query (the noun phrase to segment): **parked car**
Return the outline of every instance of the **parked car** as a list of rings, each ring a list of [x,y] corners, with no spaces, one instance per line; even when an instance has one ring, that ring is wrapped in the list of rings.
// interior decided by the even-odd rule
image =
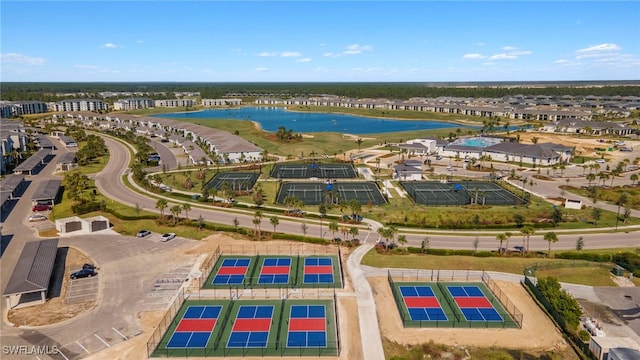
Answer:
[[[48,219],[49,218],[45,215],[41,214],[33,214],[28,217],[28,221],[31,222],[43,221]]]
[[[51,210],[51,206],[47,205],[37,204],[39,205],[34,205],[32,208],[32,212],[46,211]]]
[[[136,236],[139,238],[145,237],[151,234],[151,232],[147,230],[140,230],[137,234]]]
[[[607,162],[603,159],[599,159],[595,160],[595,163],[605,163]]]
[[[97,275],[97,272],[93,269],[82,269],[71,274],[70,277],[72,279],[76,279],[90,277]]]
[[[162,235],[161,240],[163,242],[165,242],[175,238],[176,236],[176,234],[174,233],[167,233]]]

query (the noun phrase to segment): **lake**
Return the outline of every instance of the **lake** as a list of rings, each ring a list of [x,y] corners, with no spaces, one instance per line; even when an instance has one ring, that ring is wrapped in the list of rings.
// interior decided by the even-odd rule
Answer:
[[[284,126],[287,130],[291,129],[295,132],[305,133],[326,132],[333,132],[355,134],[368,134],[437,129],[462,127],[461,125],[439,121],[425,120],[396,120],[384,118],[376,118],[345,114],[341,114],[310,112],[298,112],[288,111],[281,107],[243,107],[230,109],[209,109],[201,111],[151,115],[157,117],[176,119],[226,119],[245,120],[257,122],[265,131],[276,132],[279,127]]]

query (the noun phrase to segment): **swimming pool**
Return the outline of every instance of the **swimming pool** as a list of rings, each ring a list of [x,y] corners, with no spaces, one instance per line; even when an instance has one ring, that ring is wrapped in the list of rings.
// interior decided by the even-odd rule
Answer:
[[[450,145],[456,145],[474,147],[484,148],[493,145],[503,142],[503,139],[498,138],[480,137],[472,137],[468,138],[460,138],[453,141]]]

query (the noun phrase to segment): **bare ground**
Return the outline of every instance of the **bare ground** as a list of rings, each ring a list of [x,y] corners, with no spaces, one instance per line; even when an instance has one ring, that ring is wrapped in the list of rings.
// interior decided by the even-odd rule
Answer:
[[[381,332],[382,336],[394,342],[407,345],[425,343],[431,341],[452,346],[470,346],[543,351],[547,350],[562,351],[569,347],[551,320],[544,314],[530,297],[520,284],[502,281],[496,281],[504,293],[509,294],[509,298],[523,314],[523,329],[451,329],[437,328],[409,329],[403,327],[391,290],[385,277],[368,278],[374,294]]]
[[[65,298],[69,280],[69,276],[71,272],[81,268],[84,263],[91,263],[92,261],[89,257],[77,249],[70,247],[67,254],[65,265],[65,269],[60,296],[49,299],[43,304],[19,309],[8,310],[8,321],[17,326],[38,326],[54,324],[74,317],[78,315],[89,311],[96,306],[96,301],[92,301],[72,304],[65,304]]]

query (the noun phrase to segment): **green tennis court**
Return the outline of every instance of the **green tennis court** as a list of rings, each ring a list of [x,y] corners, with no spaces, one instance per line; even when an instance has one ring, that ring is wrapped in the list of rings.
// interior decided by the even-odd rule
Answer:
[[[251,190],[259,178],[259,174],[254,172],[222,172],[215,175],[205,186],[209,189],[213,189],[220,190],[225,182],[230,190],[241,192]]]
[[[495,182],[462,180],[449,182],[421,181],[401,182],[400,184],[416,203],[432,206],[459,206],[472,204],[487,205],[502,205],[507,206],[522,205],[527,202],[520,197],[502,187]]]
[[[354,199],[364,205],[370,204],[375,205],[385,204],[386,200],[380,191],[376,183],[370,182],[346,182],[342,183],[338,182],[288,182],[282,184],[278,193],[277,199],[277,203],[283,204],[286,197],[294,196],[306,205],[318,205],[322,203],[328,203],[337,204],[341,202],[347,202]]]
[[[281,179],[304,179],[308,178],[329,179],[337,179],[356,178],[357,176],[354,167],[350,164],[343,164],[331,163],[325,164],[312,162],[310,163],[297,163],[275,164],[271,173],[271,177]]]

